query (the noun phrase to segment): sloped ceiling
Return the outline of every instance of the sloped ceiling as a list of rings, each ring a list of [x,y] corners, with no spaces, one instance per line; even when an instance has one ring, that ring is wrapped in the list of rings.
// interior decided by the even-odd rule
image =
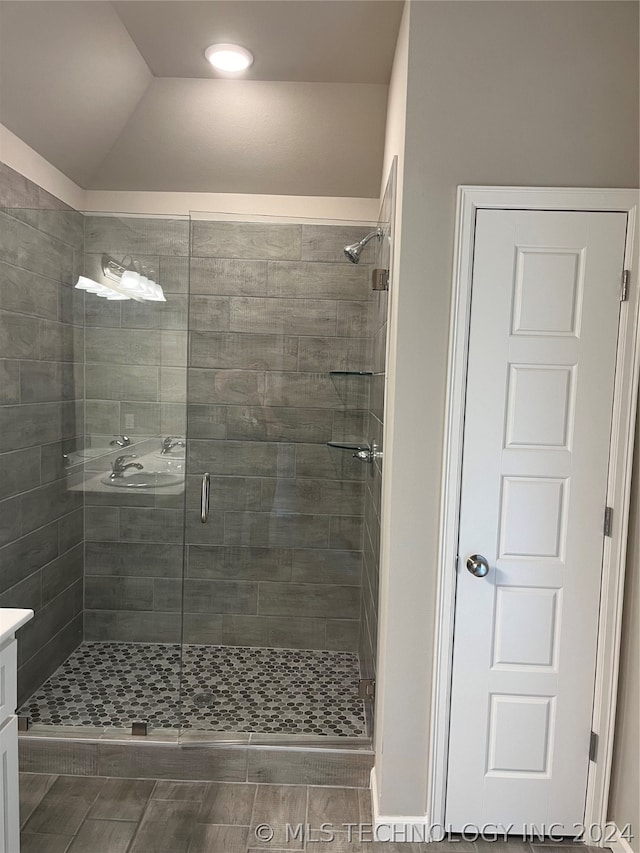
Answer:
[[[153,78],[147,66],[111,5],[103,2],[5,2],[0,5],[0,121],[83,188],[89,186],[92,176],[122,131]]]
[[[236,0],[167,2],[163,0],[122,0],[112,4],[155,77],[211,78],[216,75],[204,57],[205,48],[215,42],[238,43],[248,47],[254,55],[255,62],[243,79],[270,81],[356,83],[389,83],[402,3],[379,0]]]
[[[382,160],[387,88],[402,7],[400,0],[179,0],[108,2],[91,0],[1,0],[0,5],[0,121],[85,190],[191,191],[371,197],[378,195]],[[220,79],[203,57],[204,47],[219,40],[245,44],[255,54],[255,65],[244,79]]]

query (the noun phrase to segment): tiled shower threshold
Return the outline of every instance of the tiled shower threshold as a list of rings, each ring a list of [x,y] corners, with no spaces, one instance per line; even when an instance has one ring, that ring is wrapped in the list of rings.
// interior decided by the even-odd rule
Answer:
[[[129,730],[110,727],[36,725],[19,735],[20,770],[32,773],[185,781],[236,782],[289,785],[308,785],[368,788],[374,760],[372,744],[368,737],[338,737],[280,734],[241,733],[167,729],[152,730],[148,736],[134,736]]]
[[[372,747],[371,738],[366,735],[355,737],[339,737],[280,734],[216,732],[195,730],[183,731],[176,729],[153,729],[145,736],[133,735],[130,729],[112,727],[68,726],[33,724],[28,730],[20,732],[20,738],[46,739],[63,741],[116,743],[127,744],[154,744],[159,745],[174,744],[186,749],[192,748],[247,747],[283,749],[316,749],[334,751],[369,751]]]

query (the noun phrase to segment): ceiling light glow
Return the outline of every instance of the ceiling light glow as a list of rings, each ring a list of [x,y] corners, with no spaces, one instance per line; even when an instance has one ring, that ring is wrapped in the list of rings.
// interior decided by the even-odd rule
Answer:
[[[214,68],[220,71],[231,73],[237,73],[245,70],[251,66],[253,62],[253,55],[245,48],[238,45],[221,43],[212,45],[206,49],[205,56]]]

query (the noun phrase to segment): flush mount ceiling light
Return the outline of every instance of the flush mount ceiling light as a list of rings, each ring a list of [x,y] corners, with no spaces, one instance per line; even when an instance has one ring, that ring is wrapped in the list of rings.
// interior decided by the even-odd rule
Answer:
[[[253,62],[253,56],[246,48],[233,44],[222,43],[209,46],[205,52],[205,57],[211,64],[215,68],[220,71],[231,73],[237,73],[245,70],[251,66]]]

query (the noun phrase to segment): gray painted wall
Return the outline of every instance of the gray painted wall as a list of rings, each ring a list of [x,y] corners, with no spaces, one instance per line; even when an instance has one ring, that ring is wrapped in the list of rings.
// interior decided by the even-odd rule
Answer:
[[[401,148],[387,151],[386,160],[399,153],[401,194],[397,285],[391,311],[387,452],[384,554],[381,582],[381,651],[377,724],[378,753],[376,766],[382,814],[424,815],[426,810],[428,755],[445,391],[456,190],[458,184],[500,185],[638,187],[638,4],[623,2],[431,2],[410,4],[406,138]],[[402,140],[402,132],[388,133],[389,140]]]
[[[609,818],[621,829],[627,824],[631,824],[633,837],[628,843],[636,853],[640,850],[640,417],[636,438],[629,526],[629,535],[626,570],[617,711],[609,807]]]
[[[63,454],[73,450],[83,434],[83,381],[82,294],[72,289],[74,277],[82,262],[83,227],[82,216],[0,163],[0,318],[0,606],[31,607],[36,617],[19,632],[19,703],[50,674],[82,640],[83,517],[81,492],[68,491]]]

